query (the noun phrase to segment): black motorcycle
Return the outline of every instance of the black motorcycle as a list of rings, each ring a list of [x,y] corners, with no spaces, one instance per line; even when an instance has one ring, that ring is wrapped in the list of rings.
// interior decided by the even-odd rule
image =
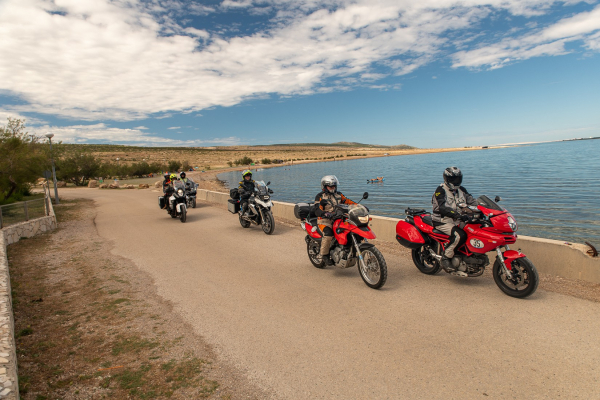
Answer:
[[[159,205],[161,209],[166,209],[169,215],[173,218],[179,218],[182,223],[186,222],[187,216],[186,196],[184,183],[180,181],[174,181],[172,189],[167,191],[166,194],[168,196],[168,200],[165,205],[165,196],[159,196]]]
[[[274,193],[268,186],[270,182],[265,184],[264,181],[255,181],[254,191],[248,200],[248,205],[245,213],[243,214],[240,208],[240,194],[236,188],[230,190],[230,195],[231,199],[228,200],[228,210],[233,214],[237,213],[239,218],[240,223],[243,228],[248,228],[252,224],[261,225],[264,233],[268,235],[273,233],[275,227],[275,223],[271,209],[273,206],[270,195]]]
[[[185,188],[186,202],[187,208],[196,208],[196,200],[197,190],[198,184],[193,182],[188,182],[185,184]]]

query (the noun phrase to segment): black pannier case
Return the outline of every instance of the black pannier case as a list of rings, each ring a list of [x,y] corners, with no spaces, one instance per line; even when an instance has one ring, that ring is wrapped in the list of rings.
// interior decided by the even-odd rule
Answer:
[[[294,208],[294,214],[297,219],[301,219],[301,220],[305,219],[310,216],[313,212],[313,206],[315,206],[308,203],[297,203]]]
[[[163,209],[165,207],[165,203],[164,196],[158,196],[159,205],[160,209]]]

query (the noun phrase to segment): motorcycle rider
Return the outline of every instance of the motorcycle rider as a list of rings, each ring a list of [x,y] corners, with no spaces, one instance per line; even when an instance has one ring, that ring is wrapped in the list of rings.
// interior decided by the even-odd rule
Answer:
[[[240,198],[240,212],[242,216],[247,215],[248,201],[254,191],[255,186],[254,181],[252,178],[252,173],[249,169],[242,172],[242,181],[239,182],[238,191]]]
[[[322,191],[315,197],[315,205],[317,205],[315,212],[318,218],[318,223],[319,227],[323,233],[321,244],[320,253],[326,265],[333,265],[329,253],[334,235],[331,218],[333,217],[334,206],[341,204],[356,204],[355,202],[345,197],[342,193],[337,191],[339,181],[335,175],[326,175],[321,180],[321,187]],[[327,200],[328,205],[321,205],[321,200]]]
[[[176,178],[176,176],[173,172],[173,174],[165,174],[164,176],[164,180],[162,184],[163,191],[164,195],[164,202],[165,206],[166,207],[163,207],[168,209],[169,205],[169,198],[172,194],[174,191],[173,182]]]
[[[462,222],[467,222],[470,218],[466,215],[462,213],[458,206],[460,203],[472,206],[478,205],[476,201],[461,184],[463,176],[459,168],[455,167],[449,167],[444,170],[443,176],[444,182],[436,189],[432,199],[433,208],[432,219],[436,224],[435,228],[450,236],[450,241],[442,256],[441,265],[446,270],[453,270],[451,261],[454,255],[455,250],[464,244],[467,239],[467,235],[459,225]]]
[[[185,172],[181,172],[180,175],[180,179],[184,184],[187,189],[193,189],[195,185],[195,182],[189,178],[186,177],[186,173]]]

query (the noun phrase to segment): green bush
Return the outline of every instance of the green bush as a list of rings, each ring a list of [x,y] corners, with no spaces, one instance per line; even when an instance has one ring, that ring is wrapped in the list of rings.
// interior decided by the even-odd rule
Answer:
[[[253,161],[252,159],[246,156],[242,158],[234,161],[234,162],[236,166],[243,165],[248,165],[252,163]]]
[[[169,162],[167,167],[169,172],[176,172],[182,167],[182,163],[178,161],[173,160],[169,161]]]
[[[272,164],[272,160],[268,158],[263,158],[261,161],[262,164]]]

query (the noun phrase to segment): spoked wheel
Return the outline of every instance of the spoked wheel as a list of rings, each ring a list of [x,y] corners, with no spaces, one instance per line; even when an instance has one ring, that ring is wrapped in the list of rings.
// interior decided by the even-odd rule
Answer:
[[[509,279],[505,273],[498,259],[495,261],[493,268],[493,274],[495,282],[500,289],[507,295],[517,298],[521,298],[528,297],[536,291],[539,281],[538,273],[534,265],[525,257],[514,260],[511,264],[512,268],[511,273],[513,278]]]
[[[187,212],[186,207],[183,207],[182,205],[182,211],[180,215],[180,221],[183,223],[185,223],[187,218]]]
[[[320,243],[314,240],[309,240],[307,243],[307,251],[309,259],[315,268],[324,269],[326,266],[320,253]]]
[[[263,213],[262,226],[263,232],[268,235],[272,234],[274,230],[275,226],[275,224],[273,216],[271,212],[272,211],[264,211]]]
[[[192,203],[192,208],[196,208],[196,198],[193,198]]]
[[[383,256],[379,250],[375,246],[362,251],[363,263],[359,262],[358,266],[361,277],[367,286],[371,288],[378,289],[384,285],[387,279],[387,265]]]
[[[440,271],[441,267],[440,263],[436,259],[432,257],[429,251],[430,247],[429,245],[424,245],[416,249],[412,249],[412,258],[415,265],[421,272],[425,274],[432,275],[436,274]]]
[[[250,221],[243,219],[241,215],[239,215],[239,221],[240,223],[243,228],[247,228],[250,227],[251,223]]]

